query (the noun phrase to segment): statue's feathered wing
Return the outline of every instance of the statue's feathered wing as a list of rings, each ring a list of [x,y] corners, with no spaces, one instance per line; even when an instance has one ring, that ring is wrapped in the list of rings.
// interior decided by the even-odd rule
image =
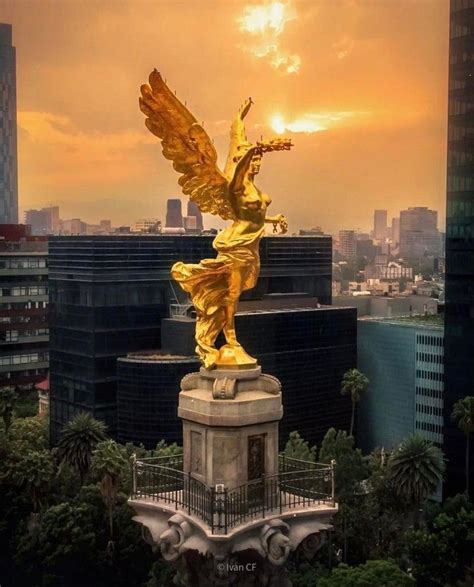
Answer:
[[[229,182],[217,167],[217,153],[211,140],[203,128],[189,111],[169,89],[159,73],[155,69],[149,77],[149,84],[141,87],[140,109],[147,117],[145,123],[148,129],[161,139],[164,157],[173,161],[173,168],[182,175],[178,181],[184,194],[189,195],[202,211],[217,215],[226,220],[236,218],[229,197]]]

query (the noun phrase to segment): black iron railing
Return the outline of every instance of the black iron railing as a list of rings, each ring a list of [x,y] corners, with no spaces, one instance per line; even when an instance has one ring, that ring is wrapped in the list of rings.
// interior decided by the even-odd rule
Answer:
[[[324,504],[334,505],[334,463],[328,464],[315,463],[288,458],[281,455],[279,459],[279,470],[277,474],[250,481],[235,488],[228,489],[221,484],[211,488],[183,470],[182,454],[177,456],[134,460],[133,467],[133,491],[132,498],[156,501],[168,504],[174,508],[196,516],[208,526],[213,534],[226,534],[229,530],[258,518],[264,518],[268,515]]]

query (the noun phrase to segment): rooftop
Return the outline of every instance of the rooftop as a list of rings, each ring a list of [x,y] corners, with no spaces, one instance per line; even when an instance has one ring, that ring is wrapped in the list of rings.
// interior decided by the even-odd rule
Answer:
[[[396,317],[380,317],[364,316],[358,319],[358,321],[369,322],[378,322],[414,328],[419,328],[435,330],[444,330],[444,314],[428,314],[426,315],[398,316]]]

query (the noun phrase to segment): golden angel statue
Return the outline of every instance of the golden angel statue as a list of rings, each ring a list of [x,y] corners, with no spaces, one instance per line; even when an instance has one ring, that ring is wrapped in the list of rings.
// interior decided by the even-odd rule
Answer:
[[[256,367],[256,359],[248,355],[237,340],[234,320],[239,298],[242,292],[255,286],[260,270],[259,243],[264,233],[264,223],[273,223],[275,232],[278,225],[282,233],[287,232],[287,220],[282,214],[270,217],[266,213],[272,199],[255,186],[254,180],[259,171],[263,154],[270,151],[290,150],[292,141],[279,139],[253,144],[248,142],[243,121],[253,103],[250,98],[244,103],[232,125],[230,148],[224,172],[217,167],[217,154],[212,141],[196,119],[167,86],[157,70],[150,74],[149,83],[141,87],[140,109],[147,117],[145,122],[148,129],[161,140],[164,157],[173,161],[173,167],[181,176],[178,181],[184,194],[197,204],[201,211],[217,215],[226,220],[232,220],[232,224],[219,233],[213,241],[213,247],[218,253],[216,259],[204,259],[198,264],[174,263],[170,274],[191,297],[197,316],[195,337],[197,344],[196,351],[206,369],[215,367],[231,369]],[[214,345],[221,331],[227,343],[219,349]]]

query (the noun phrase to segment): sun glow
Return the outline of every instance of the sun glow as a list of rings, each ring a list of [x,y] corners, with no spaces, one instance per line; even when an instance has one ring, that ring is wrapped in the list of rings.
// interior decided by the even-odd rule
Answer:
[[[260,59],[265,59],[275,69],[287,74],[297,73],[300,67],[301,59],[299,55],[289,53],[281,48],[280,38],[284,31],[286,23],[297,18],[296,12],[289,2],[274,2],[266,4],[245,6],[243,13],[238,19],[239,27],[242,32],[249,36],[252,40],[242,48]]]
[[[289,3],[274,2],[266,5],[260,5],[246,6],[243,15],[239,20],[241,26],[241,30],[245,31],[251,34],[265,34],[269,32],[279,35],[284,31],[285,23],[297,17],[296,14],[291,8]]]
[[[274,132],[278,134],[282,134],[286,132],[299,133],[313,133],[320,132],[332,127],[345,120],[357,117],[366,113],[357,112],[344,111],[340,112],[312,113],[305,114],[291,121],[286,121],[281,114],[273,114],[270,120],[270,125]]]

